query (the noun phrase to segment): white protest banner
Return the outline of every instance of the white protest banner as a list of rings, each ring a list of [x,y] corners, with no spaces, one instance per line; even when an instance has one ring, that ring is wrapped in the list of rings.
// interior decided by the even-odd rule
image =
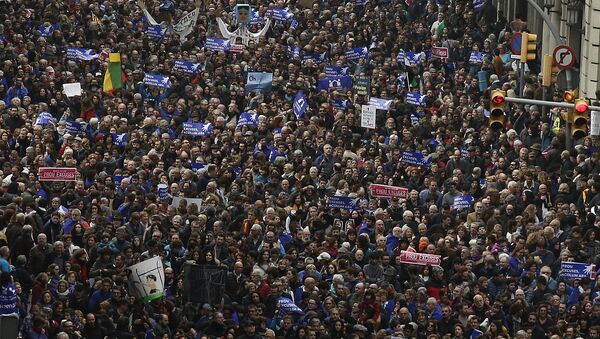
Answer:
[[[64,94],[68,97],[81,96],[82,92],[81,83],[71,83],[67,84],[63,84],[63,86]]]
[[[197,8],[192,11],[188,13],[180,19],[177,23],[172,26],[174,32],[177,33],[182,41],[186,41],[186,36],[191,32],[193,28],[196,24],[199,13],[199,9]]]
[[[376,127],[376,107],[371,105],[364,105],[362,106],[361,115],[361,127],[375,129]]]
[[[164,283],[165,281],[163,264],[160,255],[131,266],[127,267],[128,278],[130,285],[130,291],[132,295],[146,302],[162,297],[164,294]]]

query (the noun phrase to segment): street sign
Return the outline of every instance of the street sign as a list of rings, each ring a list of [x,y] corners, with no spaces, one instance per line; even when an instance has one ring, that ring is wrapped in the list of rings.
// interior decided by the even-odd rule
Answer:
[[[520,55],[521,53],[522,37],[522,33],[518,32],[517,32],[512,35],[512,37],[510,47],[512,53],[516,55]]]
[[[557,86],[559,91],[563,91],[572,90],[578,87],[580,78],[579,77],[579,73],[574,71],[573,69],[564,69],[559,71],[557,75]]]
[[[568,46],[564,45],[560,45],[555,48],[553,54],[554,63],[560,68],[563,69],[571,68],[574,64],[576,60],[575,54],[572,48]]]
[[[600,135],[600,111],[591,111],[590,118],[590,135],[594,135],[596,136]]]

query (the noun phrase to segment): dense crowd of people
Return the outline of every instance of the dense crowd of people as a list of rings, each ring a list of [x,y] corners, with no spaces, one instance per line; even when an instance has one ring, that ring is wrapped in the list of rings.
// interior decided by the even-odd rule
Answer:
[[[576,140],[574,149],[567,149],[559,109],[544,111],[536,105],[508,105],[504,128],[489,128],[489,91],[502,88],[510,97],[519,94],[517,69],[509,48],[511,33],[528,29],[523,18],[505,18],[491,1],[441,0],[295,1],[247,1],[259,17],[268,17],[267,9],[278,8],[294,15],[291,21],[276,20],[258,43],[251,41],[240,51],[213,51],[206,47],[206,38],[220,38],[216,17],[234,27],[234,2],[201,2],[199,18],[186,40],[168,29],[160,41],[147,34],[148,18],[134,1],[4,1],[0,7],[0,174],[0,314],[16,313],[21,338],[424,338],[598,338],[600,330],[600,296],[595,271],[600,265],[600,218],[595,218],[600,198],[600,165],[596,139],[586,137]],[[158,255],[163,259],[165,296],[145,303],[133,296],[128,281],[127,267]],[[196,286],[186,289],[183,268],[191,264],[228,271],[219,303],[189,302]],[[349,67],[351,77],[370,76],[369,95],[357,95],[354,90],[320,89],[317,85],[328,65]],[[174,23],[197,6],[193,1],[153,1],[143,4],[156,19]],[[120,53],[124,86],[109,93],[103,91],[108,52]],[[540,99],[542,92],[539,61],[528,63],[523,97]],[[375,129],[361,128],[361,108],[373,97],[392,101],[388,109],[377,109]],[[273,72],[272,88],[269,92],[244,91],[248,71]],[[40,167],[77,168],[76,181],[39,181]],[[560,273],[563,261],[590,264],[591,277],[569,278]],[[407,188],[408,197],[376,198],[369,193],[373,184]],[[408,264],[401,251],[439,255],[440,265]],[[212,123],[209,135],[192,137],[182,133],[183,122]],[[172,87],[166,89],[144,84],[144,73],[169,75]],[[90,48],[100,55],[87,61],[67,58],[67,48]],[[202,71],[191,75],[172,68],[177,59],[198,63]],[[353,208],[330,208],[331,195],[359,199]],[[419,166],[402,160],[405,152],[420,152],[428,161]],[[293,108],[299,90],[305,94],[309,108],[300,116]],[[66,97],[62,84],[81,82],[82,95]],[[257,113],[257,125],[237,125],[241,113]],[[347,61],[346,50],[367,46],[369,54]],[[455,208],[455,197],[473,196],[471,207]],[[409,91],[426,95],[418,105],[406,103]],[[448,57],[436,59],[431,47],[447,47]],[[419,59],[409,63],[399,56],[411,54]],[[158,189],[158,184],[167,186],[167,198]],[[82,128],[72,134],[73,121]],[[250,31],[260,30],[260,23],[251,25]],[[304,56],[325,55],[317,60]]]

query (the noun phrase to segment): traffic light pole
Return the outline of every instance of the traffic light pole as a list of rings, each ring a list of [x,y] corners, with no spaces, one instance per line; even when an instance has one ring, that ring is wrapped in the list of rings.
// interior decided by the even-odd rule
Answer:
[[[504,97],[505,101],[513,103],[522,104],[557,107],[568,108],[572,109],[576,106],[572,103],[562,102],[539,100],[520,98],[510,97]],[[590,104],[589,109],[592,110],[600,110],[600,106],[591,106]]]
[[[537,100],[520,98],[508,97],[503,98],[505,101],[520,104],[525,104],[542,106],[561,107],[561,108],[574,109],[575,104],[566,102],[555,102],[553,101]],[[567,150],[571,150],[573,141],[571,133],[572,127],[572,123],[569,121],[567,121],[565,131],[565,145]],[[590,110],[600,110],[600,106],[588,106]]]
[[[536,0],[527,0],[527,1],[536,11],[542,18],[549,28],[551,33],[558,44],[563,44],[566,42],[565,41],[561,36],[558,29],[552,22],[550,18],[545,12],[536,2]]]

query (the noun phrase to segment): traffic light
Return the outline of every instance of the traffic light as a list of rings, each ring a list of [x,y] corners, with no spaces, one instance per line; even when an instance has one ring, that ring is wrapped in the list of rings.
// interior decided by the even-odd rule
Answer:
[[[563,98],[565,102],[573,103],[577,96],[577,92],[574,90],[565,90],[563,94]]]
[[[496,129],[500,129],[504,127],[505,117],[505,92],[501,90],[493,90],[491,93],[490,108],[489,127]]]
[[[586,99],[582,98],[578,98],[574,100],[573,119],[572,135],[574,140],[576,140],[585,137],[587,134],[587,129],[588,121],[590,117],[589,109],[589,105]]]
[[[522,33],[521,50],[520,59],[523,64],[531,60],[536,60],[537,45],[536,44],[537,36],[538,35],[524,32]]]

